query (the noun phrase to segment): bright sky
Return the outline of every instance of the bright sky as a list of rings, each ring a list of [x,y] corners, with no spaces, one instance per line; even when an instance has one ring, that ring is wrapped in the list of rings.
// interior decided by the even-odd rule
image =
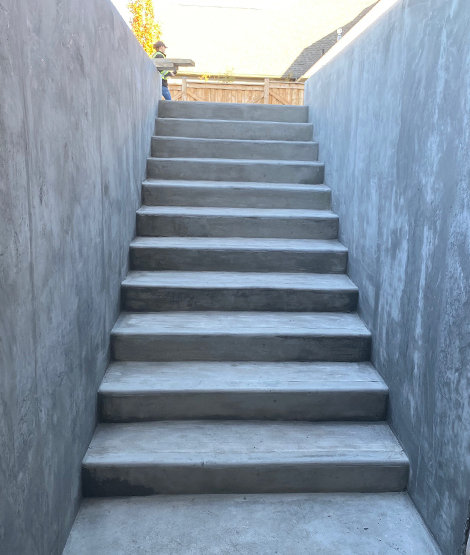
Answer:
[[[283,0],[178,0],[174,0],[169,3],[185,6],[200,6],[226,8],[233,8],[255,10],[277,7],[281,7],[283,4]],[[127,23],[129,22],[129,12],[127,8],[128,0],[111,0]],[[155,14],[157,11],[158,0],[154,4]]]
[[[129,12],[127,8],[128,0],[111,0],[112,4],[113,3],[120,13],[125,21],[129,24]]]
[[[179,0],[177,3],[184,6],[201,6],[210,7],[229,8],[244,9],[257,10],[272,7],[273,4],[277,5],[281,5],[281,0]]]
[[[304,49],[352,20],[365,8],[377,0],[221,0],[153,0],[155,17],[162,30],[162,38],[168,46],[167,56],[177,58],[192,58],[197,65],[190,70],[195,73],[216,75],[231,74],[269,76],[281,76]],[[125,20],[129,24],[128,0],[111,0]]]

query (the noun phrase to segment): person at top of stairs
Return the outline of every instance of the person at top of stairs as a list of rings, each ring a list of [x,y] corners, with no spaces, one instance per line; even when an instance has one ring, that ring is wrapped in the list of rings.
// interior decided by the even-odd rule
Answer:
[[[171,100],[171,95],[168,86],[167,77],[172,77],[176,75],[176,71],[172,72],[168,70],[162,70],[160,71],[162,78],[162,94],[165,100]],[[157,41],[153,46],[156,51],[152,58],[166,58],[165,52],[167,47],[163,41]]]

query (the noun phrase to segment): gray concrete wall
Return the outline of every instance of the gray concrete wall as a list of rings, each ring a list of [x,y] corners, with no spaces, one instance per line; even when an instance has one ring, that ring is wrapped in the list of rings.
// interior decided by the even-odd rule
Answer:
[[[60,554],[79,503],[80,463],[95,426],[96,392],[107,364],[110,330],[118,314],[120,281],[126,272],[129,243],[134,234],[135,210],[140,202],[140,188],[152,134],[160,84],[157,72],[109,0],[21,0],[0,0],[0,474],[0,552],[7,554]]]
[[[320,159],[326,163],[326,182],[332,187],[334,208],[340,216],[340,238],[350,249],[349,274],[360,290],[360,312],[373,334],[373,361],[390,387],[390,421],[411,460],[410,494],[445,554],[463,553],[470,494],[470,100],[470,54],[469,45],[470,3],[466,0],[381,0],[346,43],[345,37],[320,63],[306,85],[306,100],[320,146]]]

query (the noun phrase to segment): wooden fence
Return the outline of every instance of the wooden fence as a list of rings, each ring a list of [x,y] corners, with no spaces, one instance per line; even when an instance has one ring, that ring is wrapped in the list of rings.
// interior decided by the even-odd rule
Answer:
[[[173,78],[169,83],[169,87],[173,100],[221,102],[249,103],[295,105],[303,105],[304,84],[295,82],[283,82],[266,79],[264,81],[246,82],[237,81],[232,83],[228,83],[212,80],[199,80],[183,77],[180,82]]]

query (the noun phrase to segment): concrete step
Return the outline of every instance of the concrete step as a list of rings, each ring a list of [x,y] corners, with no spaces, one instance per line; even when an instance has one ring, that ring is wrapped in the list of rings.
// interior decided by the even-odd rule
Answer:
[[[137,212],[137,234],[141,236],[160,236],[233,237],[331,239],[337,238],[338,232],[338,216],[331,211],[321,210],[242,208],[205,207],[143,206]]]
[[[138,237],[130,243],[130,259],[131,269],[138,270],[228,271],[264,272],[346,273],[347,250],[342,244],[335,240],[282,239],[264,238],[209,238],[187,237]]]
[[[325,209],[331,208],[331,189],[324,185],[309,185],[266,183],[198,181],[148,179],[143,183],[142,196],[145,205],[198,206],[242,207],[261,208],[273,208],[294,209],[298,208]]]
[[[320,162],[294,161],[261,160],[228,159],[206,158],[148,158],[147,163],[147,176],[153,178],[183,180],[199,180],[206,179],[212,181],[233,181],[282,183],[287,182],[301,184],[322,184],[324,177],[324,164]]]
[[[163,271],[159,272],[130,272],[122,284],[122,306],[124,310],[133,311],[208,310],[228,311],[232,310],[265,311],[301,311],[310,312],[319,311],[326,312],[330,311],[349,312],[356,310],[358,295],[357,287],[343,274],[274,273],[224,272],[202,272]]]
[[[82,465],[82,481],[85,496],[149,495],[154,494],[324,492],[368,492],[401,491],[406,487],[408,474],[408,461],[401,447],[385,423],[330,423],[247,421],[197,421],[169,421],[98,425]]]
[[[300,141],[313,141],[313,125],[309,123],[291,123],[260,121],[240,121],[205,119],[165,118],[158,117],[156,121],[155,130],[155,135],[160,136],[186,137],[220,139],[265,140]]]
[[[335,363],[187,362],[169,363],[122,362],[110,364],[99,390],[99,399],[101,420],[107,422],[126,422],[151,420],[200,419],[208,418],[267,420],[381,420],[385,418],[388,390],[378,373],[369,363]]]
[[[174,137],[153,137],[151,155],[155,157],[167,158],[171,157],[188,158],[226,158],[231,159],[235,158],[248,159],[297,160],[314,161],[318,160],[318,143],[307,141],[240,140]]]
[[[118,361],[280,361],[316,361],[359,362],[369,360],[371,337],[369,331],[357,314],[343,313],[253,312],[177,312],[136,313],[121,313],[112,331],[111,340],[113,358]]]
[[[97,554],[102,555],[156,554],[187,555],[219,555],[223,554],[264,555],[282,554],[303,555],[313,554],[324,555],[442,555],[409,497],[404,493],[314,493],[307,494],[195,495],[133,497],[127,498],[91,498],[83,500],[63,555]]]
[[[166,102],[159,103],[158,112],[158,116],[162,118],[180,118],[213,119],[252,121],[295,122],[303,123],[308,121],[308,107],[304,106],[291,106],[269,105],[242,103],[221,103],[205,102],[179,101],[170,103]]]

